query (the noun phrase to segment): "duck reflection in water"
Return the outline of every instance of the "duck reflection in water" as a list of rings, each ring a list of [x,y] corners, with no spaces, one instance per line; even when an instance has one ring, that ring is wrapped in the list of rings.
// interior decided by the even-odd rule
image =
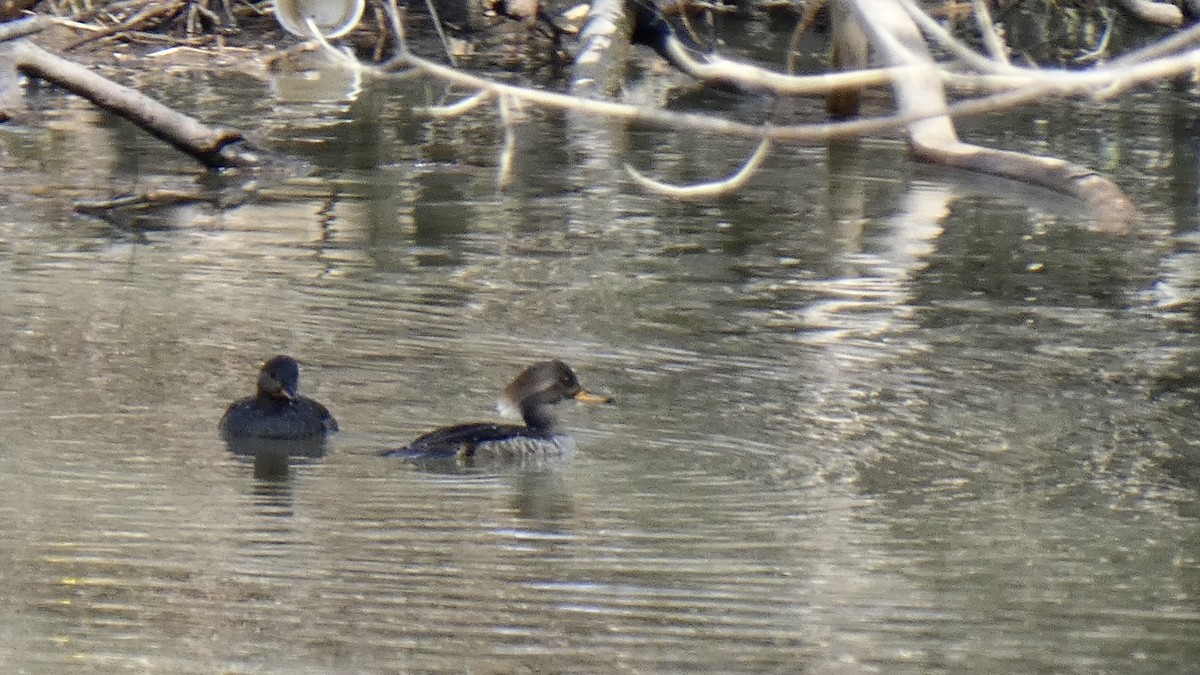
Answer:
[[[559,430],[550,406],[568,399],[589,403],[611,403],[611,398],[590,393],[581,386],[574,372],[560,359],[536,363],[522,371],[507,387],[498,404],[501,411],[519,413],[525,424],[471,423],[441,428],[422,435],[405,447],[381,452],[382,456],[403,458],[411,461],[473,466],[494,462],[546,459],[568,455],[574,450],[574,439]]]
[[[220,420],[219,429],[230,451],[236,455],[254,457],[256,478],[282,478],[288,475],[288,457],[321,458],[326,452],[326,435],[338,430],[337,422],[325,406],[310,398],[299,395],[299,363],[289,356],[279,355],[267,360],[260,369],[255,394],[236,401],[230,405]]]

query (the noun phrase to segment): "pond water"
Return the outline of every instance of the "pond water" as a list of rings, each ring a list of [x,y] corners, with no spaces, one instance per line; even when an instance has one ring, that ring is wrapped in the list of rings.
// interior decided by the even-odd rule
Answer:
[[[1144,223],[1130,237],[1099,233],[1078,205],[1043,190],[909,163],[898,140],[780,149],[736,199],[683,205],[640,193],[623,175],[624,161],[669,181],[709,180],[729,172],[753,143],[524,111],[511,186],[497,188],[496,164],[504,133],[492,109],[456,121],[415,118],[408,109],[442,91],[426,83],[368,83],[353,104],[285,102],[253,79],[184,74],[154,85],[163,98],[313,162],[314,174],[265,189],[261,199],[231,210],[188,205],[119,225],[72,213],[74,202],[206,181],[192,164],[132,128],[50,88],[27,92],[28,120],[0,128],[6,195],[0,206],[0,424],[10,436],[0,461],[0,660],[6,672],[736,672],[1184,672],[1200,661],[1200,241],[1197,237],[1196,105],[1191,94],[1157,90],[1100,106],[1053,105],[963,124],[970,139],[1065,157],[1112,175],[1143,209]],[[524,365],[550,356],[570,362],[586,387],[614,396],[614,406],[561,407],[579,450],[567,461],[459,472],[427,471],[376,455],[440,424],[494,418],[493,401]],[[324,457],[295,461],[286,480],[256,478],[250,462],[225,451],[215,427],[227,403],[250,392],[259,362],[279,352],[303,361],[302,391],[328,404],[344,428]],[[761,104],[703,96],[692,103],[757,115]]]

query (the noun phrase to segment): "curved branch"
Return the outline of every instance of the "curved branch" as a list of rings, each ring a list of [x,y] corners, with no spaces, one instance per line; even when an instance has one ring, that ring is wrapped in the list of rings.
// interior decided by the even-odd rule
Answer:
[[[623,166],[630,176],[640,187],[649,192],[680,200],[695,200],[726,196],[739,189],[753,176],[769,154],[771,143],[769,139],[763,138],[753,153],[739,170],[724,180],[683,186],[675,186],[650,179],[627,163]]]

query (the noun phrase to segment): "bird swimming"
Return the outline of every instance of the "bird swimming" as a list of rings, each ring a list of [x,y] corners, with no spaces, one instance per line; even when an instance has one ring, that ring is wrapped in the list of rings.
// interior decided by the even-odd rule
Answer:
[[[229,406],[219,422],[219,429],[225,439],[258,439],[297,440],[321,437],[338,430],[338,424],[327,408],[313,399],[299,395],[299,363],[290,356],[278,355],[268,360],[261,366],[255,394],[236,401]]]
[[[589,403],[611,403],[611,398],[592,393],[583,388],[571,368],[559,359],[535,363],[524,370],[506,387],[498,405],[505,412],[519,412],[524,425],[481,422],[456,425],[440,428],[420,436],[405,447],[381,452],[382,456],[404,458],[415,461],[456,459],[471,463],[480,458],[507,459],[522,457],[548,457],[569,454],[574,448],[574,439],[559,430],[550,406],[568,399]]]

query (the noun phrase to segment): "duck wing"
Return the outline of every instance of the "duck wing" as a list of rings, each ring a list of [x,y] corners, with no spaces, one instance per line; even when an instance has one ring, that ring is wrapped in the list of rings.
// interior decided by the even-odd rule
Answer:
[[[469,423],[442,428],[422,435],[403,448],[384,451],[381,455],[387,457],[400,457],[410,459],[430,459],[449,458],[458,456],[471,457],[480,444],[503,441],[528,433],[527,428],[519,425],[488,423]]]

